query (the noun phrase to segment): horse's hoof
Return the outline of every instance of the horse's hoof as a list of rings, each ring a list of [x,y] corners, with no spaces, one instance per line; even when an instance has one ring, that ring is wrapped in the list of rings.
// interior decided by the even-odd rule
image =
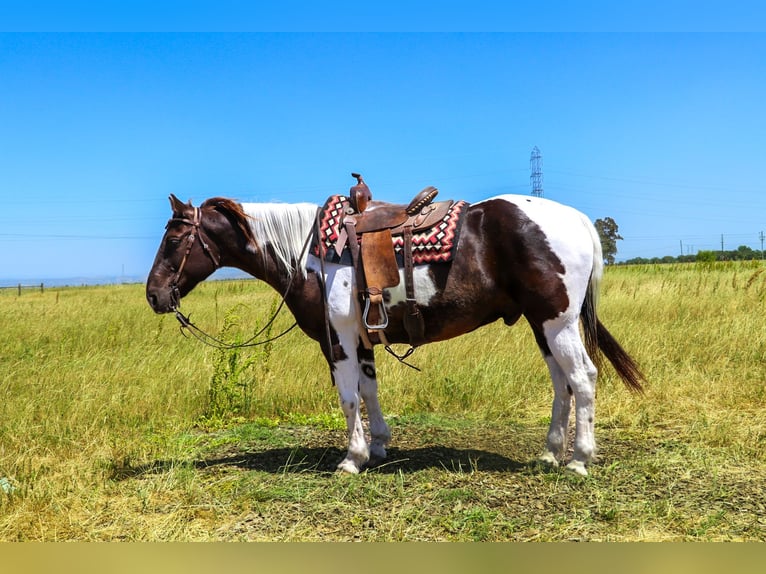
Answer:
[[[358,466],[352,461],[348,459],[344,459],[341,463],[338,464],[337,469],[338,472],[350,474],[359,474],[360,471]]]
[[[387,456],[387,452],[385,446],[375,445],[371,445],[370,450],[370,463],[379,463],[384,460]]]
[[[566,470],[580,476],[584,477],[588,476],[588,472],[586,468],[584,463],[581,461],[572,460],[566,467]]]
[[[546,451],[539,457],[538,461],[543,464],[556,468],[560,465],[558,461],[552,452]]]

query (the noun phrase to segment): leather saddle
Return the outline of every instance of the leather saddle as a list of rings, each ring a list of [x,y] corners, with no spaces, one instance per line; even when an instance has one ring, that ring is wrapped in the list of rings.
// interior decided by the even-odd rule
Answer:
[[[420,192],[406,205],[394,204],[372,200],[372,194],[360,174],[352,173],[358,183],[350,189],[349,208],[344,216],[342,226],[342,237],[335,246],[339,253],[348,241],[356,274],[359,293],[364,302],[362,322],[369,335],[380,334],[388,325],[388,318],[383,301],[383,290],[400,284],[400,276],[393,243],[393,235],[403,235],[403,244],[402,252],[407,310],[403,321],[412,347],[425,343],[423,318],[416,304],[414,289],[412,247],[412,233],[429,229],[442,221],[451,208],[453,201],[432,202],[439,191],[430,185]]]

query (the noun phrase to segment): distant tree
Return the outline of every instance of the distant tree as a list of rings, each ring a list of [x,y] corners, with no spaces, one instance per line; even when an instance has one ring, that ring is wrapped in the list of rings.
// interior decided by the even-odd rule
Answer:
[[[716,251],[708,250],[700,250],[696,255],[696,262],[704,265],[709,266],[716,262],[718,255]]]
[[[739,260],[752,260],[760,258],[760,253],[754,250],[748,246],[740,245],[736,251],[732,252],[732,259]]]
[[[609,265],[614,264],[617,251],[617,241],[624,239],[619,233],[617,224],[610,216],[603,219],[598,219],[593,223],[599,235],[601,242],[604,262]]]

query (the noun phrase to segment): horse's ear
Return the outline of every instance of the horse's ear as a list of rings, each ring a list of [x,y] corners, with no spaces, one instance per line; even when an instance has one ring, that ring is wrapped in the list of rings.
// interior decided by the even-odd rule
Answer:
[[[191,208],[191,201],[188,202],[188,204],[185,204],[178,199],[174,194],[170,194],[169,199],[172,210],[174,215],[183,215],[186,209]]]

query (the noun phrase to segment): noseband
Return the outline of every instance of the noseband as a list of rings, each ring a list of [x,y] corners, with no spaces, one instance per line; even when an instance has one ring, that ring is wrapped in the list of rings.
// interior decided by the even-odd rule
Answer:
[[[180,264],[171,281],[170,285],[173,310],[175,310],[180,302],[180,292],[178,288],[178,282],[184,269],[196,238],[199,237],[200,243],[204,252],[210,257],[217,270],[220,266],[220,261],[212,251],[205,239],[201,223],[201,211],[199,207],[194,207],[194,214],[192,219],[178,217],[170,219],[166,225],[166,231],[172,223],[182,223],[191,226],[190,231],[185,234],[184,238],[187,242],[186,250]]]

